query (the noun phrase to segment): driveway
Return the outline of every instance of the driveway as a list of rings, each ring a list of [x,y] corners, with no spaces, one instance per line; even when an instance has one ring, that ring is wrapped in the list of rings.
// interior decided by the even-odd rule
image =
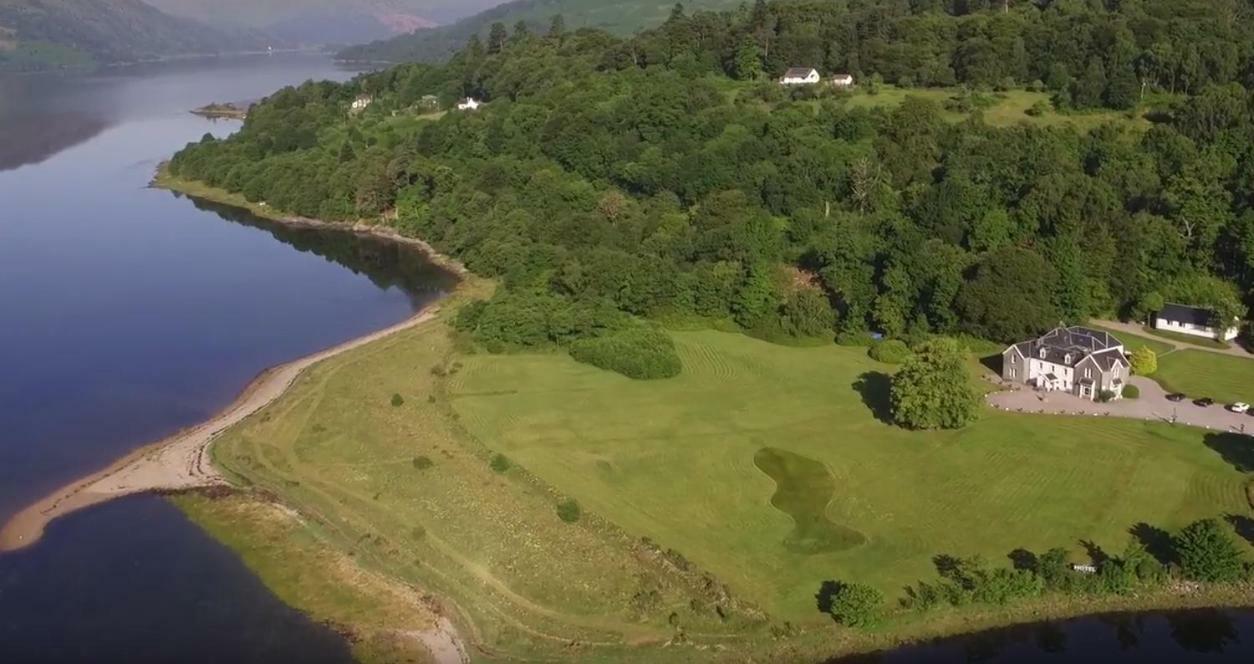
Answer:
[[[1141,325],[1116,321],[1095,319],[1092,323],[1113,331],[1125,333],[1129,335],[1147,338],[1172,346],[1175,350],[1186,349],[1191,349],[1240,357],[1247,359],[1254,359],[1254,354],[1246,350],[1239,344],[1235,342],[1229,342],[1228,348],[1218,348],[1190,343],[1185,341],[1153,335],[1145,331]]]
[[[1205,408],[1194,405],[1191,401],[1171,402],[1166,399],[1166,392],[1155,382],[1145,377],[1133,376],[1129,382],[1140,389],[1140,398],[1103,403],[1085,400],[1067,393],[1041,393],[1019,384],[1009,385],[1010,389],[991,393],[986,397],[991,407],[1008,412],[1106,416],[1179,423],[1211,430],[1254,435],[1254,416],[1232,413],[1219,403]]]

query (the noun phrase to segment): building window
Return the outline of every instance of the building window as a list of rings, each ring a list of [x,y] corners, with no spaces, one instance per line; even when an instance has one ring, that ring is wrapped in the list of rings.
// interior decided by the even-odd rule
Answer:
[[[1064,357],[1064,363],[1067,364],[1071,364],[1072,360],[1072,356],[1069,352]]]
[[[1047,352],[1045,348],[1041,348],[1038,354],[1041,359],[1045,358],[1047,354]]]
[[[1086,367],[1084,371],[1084,375],[1086,379],[1091,379],[1092,375],[1091,374],[1091,368]]]
[[[1011,379],[1013,379],[1017,378],[1017,369],[1013,367],[1011,367],[1009,371],[1009,375]]]

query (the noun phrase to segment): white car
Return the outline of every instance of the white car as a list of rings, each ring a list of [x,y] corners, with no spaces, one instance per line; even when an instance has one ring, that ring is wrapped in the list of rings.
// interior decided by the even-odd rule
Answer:
[[[1230,405],[1229,408],[1232,412],[1236,413],[1241,414],[1247,413],[1250,409],[1250,405],[1246,403],[1242,402],[1237,402]]]

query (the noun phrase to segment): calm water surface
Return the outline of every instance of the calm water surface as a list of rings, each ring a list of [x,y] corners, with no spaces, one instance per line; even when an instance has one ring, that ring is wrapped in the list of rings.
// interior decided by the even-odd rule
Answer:
[[[345,79],[352,76],[318,55],[228,59],[115,70],[94,74],[0,78],[0,519],[77,476],[98,469],[136,446],[201,420],[223,407],[260,370],[402,320],[451,285],[451,279],[409,251],[352,235],[282,229],[146,187],[159,161],[206,132],[224,136],[239,125],[200,119],[186,111],[209,102],[259,98],[285,85],[313,78]],[[277,653],[307,661],[342,661],[348,653],[339,637],[276,601],[226,549],[211,541],[161,499],[137,496],[54,522],[43,542],[28,550],[0,557],[0,661],[275,661]]]

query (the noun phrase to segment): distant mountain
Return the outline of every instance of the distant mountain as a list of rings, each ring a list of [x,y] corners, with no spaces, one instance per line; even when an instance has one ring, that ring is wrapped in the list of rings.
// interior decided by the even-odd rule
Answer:
[[[255,49],[264,46],[265,40],[255,33],[214,29],[192,20],[170,16],[139,0],[0,0],[0,69],[36,70],[55,67],[133,61],[175,55],[198,54]]]
[[[260,30],[286,41],[307,44],[337,44],[358,43],[436,26],[439,22],[455,20],[499,3],[501,0],[148,0],[151,4],[171,14],[193,18],[217,26]]]
[[[341,59],[361,61],[404,62],[416,61],[423,62],[443,60],[464,46],[471,35],[485,36],[493,23],[502,22],[512,29],[519,20],[525,21],[535,30],[546,30],[553,15],[562,14],[567,29],[574,30],[583,27],[599,28],[615,34],[626,35],[664,22],[676,4],[672,1],[662,0],[516,0],[439,28],[420,30],[415,33],[346,49],[339,54]],[[687,11],[736,8],[747,0],[686,0],[682,2]]]

